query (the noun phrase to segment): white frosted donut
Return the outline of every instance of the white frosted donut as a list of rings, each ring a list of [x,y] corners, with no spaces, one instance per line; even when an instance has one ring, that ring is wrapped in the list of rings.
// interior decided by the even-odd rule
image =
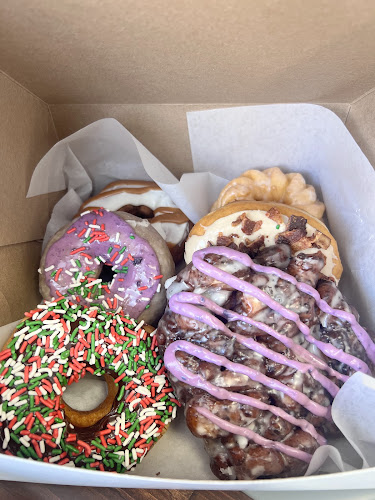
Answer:
[[[302,210],[282,204],[250,201],[240,201],[231,203],[204,216],[192,229],[185,245],[185,262],[189,264],[195,251],[211,246],[229,246],[250,254],[279,243],[284,243],[291,247],[292,256],[302,252],[306,255],[320,254],[324,260],[324,266],[321,271],[322,274],[338,282],[343,270],[336,241],[325,225],[315,217]]]
[[[190,225],[189,220],[176,206],[170,198],[156,183],[149,181],[128,180],[113,182],[106,187],[97,195],[92,197],[82,204],[80,212],[95,209],[102,207],[111,211],[124,211],[148,220],[155,230],[164,238],[170,250],[175,263],[179,262],[183,258],[184,244],[189,233]]]

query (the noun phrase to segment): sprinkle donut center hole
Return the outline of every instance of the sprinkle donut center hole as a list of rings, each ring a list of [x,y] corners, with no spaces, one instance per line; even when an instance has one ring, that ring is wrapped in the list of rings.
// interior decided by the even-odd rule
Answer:
[[[135,206],[133,205],[128,204],[120,208],[119,211],[122,211],[133,215],[143,219],[151,219],[155,217],[154,211],[149,207],[144,205]]]
[[[68,404],[73,410],[80,411],[92,411],[101,405],[107,397],[108,393],[108,385],[104,377],[100,376],[96,376],[88,373],[77,382],[68,386],[64,392],[63,397],[64,402]]]
[[[103,284],[106,284],[111,283],[115,275],[111,265],[105,264],[104,264],[101,269],[100,276],[99,274],[98,278],[101,279]]]

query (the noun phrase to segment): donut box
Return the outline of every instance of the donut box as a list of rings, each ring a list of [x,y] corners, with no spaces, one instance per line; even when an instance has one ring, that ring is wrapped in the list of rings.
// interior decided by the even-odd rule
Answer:
[[[0,247],[3,264],[0,285],[0,338],[5,341],[24,312],[39,303],[38,273],[43,238],[54,206],[56,217],[74,217],[77,196],[86,199],[99,183],[117,181],[120,168],[133,180],[140,167],[178,202],[178,206],[195,222],[207,212],[225,182],[249,168],[280,166],[287,171],[300,171],[317,189],[327,207],[328,223],[337,240],[344,267],[343,291],[359,312],[364,326],[374,325],[373,219],[373,208],[375,144],[371,133],[374,115],[373,68],[367,57],[374,45],[371,27],[375,13],[367,1],[339,8],[319,1],[310,6],[274,5],[271,13],[266,5],[239,5],[234,2],[211,5],[143,5],[121,4],[93,5],[85,0],[74,4],[36,1],[32,7],[23,2],[1,6],[0,26],[3,40],[0,62],[2,162],[1,200],[3,219]],[[140,465],[128,475],[62,467],[0,454],[0,477],[9,480],[84,485],[150,488],[244,490],[256,500],[271,498],[305,498],[324,490],[328,498],[372,498],[375,494],[373,441],[370,421],[362,454],[370,467],[362,469],[364,463],[347,445],[334,443],[349,466],[344,471],[287,479],[244,481],[219,481],[212,475],[202,444],[187,431],[182,412]],[[364,394],[370,403],[372,391],[351,397],[356,415]],[[97,172],[80,184],[82,170]],[[322,105],[302,104],[277,105],[281,102],[314,102]],[[92,389],[92,398],[100,397],[100,388]],[[70,198],[61,203],[67,187]],[[37,164],[39,174],[30,182]]]

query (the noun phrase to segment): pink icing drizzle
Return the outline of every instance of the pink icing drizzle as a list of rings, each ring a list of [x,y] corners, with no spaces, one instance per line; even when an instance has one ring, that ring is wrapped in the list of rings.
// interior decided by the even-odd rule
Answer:
[[[202,356],[207,361],[219,366],[224,366],[228,369],[234,372],[243,374],[254,380],[263,381],[264,379],[273,380],[263,375],[262,376],[254,370],[241,364],[232,362],[223,356],[218,355],[211,352],[206,349],[183,340],[179,340],[172,343],[168,348],[168,357],[172,358],[170,361],[169,369],[172,374],[181,377],[182,381],[192,386],[202,389],[221,400],[226,399],[243,404],[247,404],[262,410],[267,410],[278,416],[310,433],[320,444],[325,444],[325,438],[317,433],[315,427],[304,419],[297,419],[280,408],[272,405],[267,404],[258,399],[237,393],[215,386],[203,378],[198,374],[194,374],[184,367],[180,365],[175,356],[176,351],[181,350],[202,359]],[[310,403],[319,407],[316,414],[319,414],[319,409],[324,415],[327,409],[309,400]],[[309,399],[301,393],[301,399]],[[275,384],[274,388],[280,390]]]
[[[235,337],[238,342],[252,350],[257,352],[280,364],[284,364],[304,373],[308,371],[322,384],[333,397],[338,393],[338,387],[330,380],[314,368],[315,365],[324,370],[328,371],[330,375],[342,380],[346,381],[348,377],[339,373],[331,368],[322,360],[308,351],[303,347],[296,344],[290,339],[285,336],[280,334],[270,327],[262,323],[258,322],[234,312],[225,310],[209,299],[200,295],[187,292],[182,292],[171,297],[169,305],[172,310],[180,314],[200,321],[214,328],[222,331],[229,336]],[[191,304],[198,304],[210,309],[217,314],[226,316],[230,319],[237,319],[254,325],[278,339],[287,346],[300,357],[311,360],[313,364],[302,363],[297,360],[293,360],[281,354],[275,352],[251,338],[235,333],[227,328],[220,320],[205,310],[196,307]]]
[[[240,427],[218,417],[205,408],[201,407],[196,407],[197,411],[216,425],[231,433],[243,436],[266,448],[272,448],[308,463],[310,462],[312,455],[306,452],[297,449],[279,442],[270,440],[263,437],[251,430],[247,428]]]
[[[265,324],[223,308],[204,296],[181,291],[170,298],[169,307],[174,312],[200,321],[233,337],[243,345],[281,364],[285,364],[303,372],[309,372],[334,397],[339,389],[336,385],[315,368],[321,369],[342,382],[348,378],[331,368],[322,360]],[[309,327],[300,320],[298,314],[285,308],[257,287],[230,274],[214,266],[203,260],[207,254],[217,254],[239,262],[257,272],[272,274],[295,285],[297,289],[313,297],[321,310],[350,323],[353,331],[365,349],[370,360],[375,362],[375,346],[368,334],[358,323],[352,313],[331,308],[319,295],[315,289],[304,283],[299,282],[292,276],[276,268],[255,264],[248,255],[225,247],[210,247],[195,252],[193,256],[193,265],[203,273],[238,290],[255,297],[287,319],[293,320],[307,340],[318,347],[326,356],[340,361],[359,371],[370,373],[369,367],[361,360],[311,336]],[[220,399],[226,399],[268,410],[310,433],[320,445],[326,441],[318,434],[313,426],[303,419],[296,419],[277,407],[263,403],[258,400],[214,386],[198,375],[194,375],[177,361],[175,354],[177,350],[182,350],[201,359],[227,368],[235,372],[243,374],[273,389],[283,392],[305,407],[314,414],[330,419],[330,407],[324,407],[312,401],[304,394],[241,364],[231,362],[224,357],[212,353],[206,349],[185,341],[177,341],[170,344],[165,351],[164,362],[169,371],[178,379],[200,388]],[[308,360],[311,364],[289,359],[285,356],[272,351],[254,340],[232,332],[217,318],[209,312],[194,305],[200,305],[231,320],[240,320],[253,325],[276,338],[293,351],[301,359]],[[200,407],[196,410],[215,424],[231,433],[242,435],[263,446],[276,449],[290,456],[309,462],[311,458],[310,454],[275,441],[268,440],[250,430],[230,423],[221,419],[206,409]]]

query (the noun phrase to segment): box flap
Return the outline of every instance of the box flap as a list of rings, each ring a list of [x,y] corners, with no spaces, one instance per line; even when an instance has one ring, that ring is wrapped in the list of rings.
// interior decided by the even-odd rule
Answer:
[[[366,0],[351,2],[329,2],[322,0],[307,3],[296,0],[286,2],[249,0],[237,1],[231,0],[173,2],[166,0],[151,2],[81,0],[72,2],[34,0],[31,6],[28,0],[2,2],[0,6],[0,68],[49,103],[178,103],[247,102],[260,103],[309,101],[332,102],[350,102],[371,88],[375,79],[375,65],[370,57],[375,51],[373,31],[375,12],[373,2]]]
[[[47,105],[4,74],[0,72],[0,107],[1,111],[0,132],[1,174],[0,190],[1,232],[0,245],[8,245],[42,238],[52,209],[59,197],[58,193],[27,199],[26,195],[32,173],[38,161],[52,146],[56,142],[57,138],[52,119]]]

